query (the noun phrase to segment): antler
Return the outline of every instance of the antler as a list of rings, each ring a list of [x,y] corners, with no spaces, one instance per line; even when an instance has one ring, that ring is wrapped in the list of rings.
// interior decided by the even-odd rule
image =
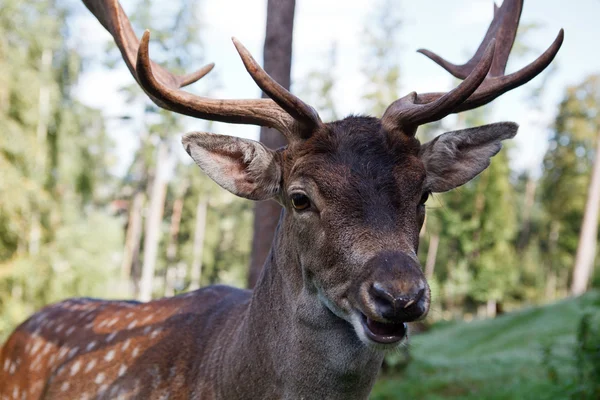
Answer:
[[[149,52],[149,31],[145,32],[141,42],[137,38],[131,24],[117,0],[83,0],[84,3],[113,37],[132,75],[154,103],[163,108],[182,114],[203,119],[232,123],[265,126],[276,129],[286,136],[290,141],[305,137],[322,123],[316,111],[310,106],[292,94],[272,79],[256,62],[245,48],[235,38],[233,41],[248,72],[257,84],[272,99],[232,100],[224,100],[207,98],[191,94],[180,89],[200,79],[213,69],[214,64],[210,64],[193,73],[182,76],[175,75],[150,60]]]
[[[392,103],[385,112],[382,118],[383,125],[389,130],[401,127],[407,134],[414,135],[417,126],[438,120],[450,114],[477,108],[490,102],[504,93],[526,83],[542,72],[553,60],[562,44],[565,32],[561,29],[557,37],[550,47],[537,59],[522,69],[510,75],[505,75],[505,68],[515,39],[524,0],[505,0],[499,9],[494,3],[494,17],[482,42],[473,57],[464,65],[456,65],[447,61],[434,53],[423,49],[418,50],[458,78],[464,80],[458,87],[447,93],[432,93],[418,94],[414,92]]]

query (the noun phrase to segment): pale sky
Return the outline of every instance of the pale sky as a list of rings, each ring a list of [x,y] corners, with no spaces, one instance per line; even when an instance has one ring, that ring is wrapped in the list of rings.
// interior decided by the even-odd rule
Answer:
[[[600,73],[600,20],[600,0],[579,0],[568,2],[561,0],[526,0],[520,22],[541,24],[540,28],[528,35],[527,44],[540,52],[509,63],[507,73],[513,72],[531,61],[551,44],[561,27],[565,29],[565,41],[555,61],[557,70],[548,82],[541,110],[530,108],[526,99],[532,88],[538,87],[544,78],[538,77],[522,88],[515,89],[495,101],[490,123],[511,119],[521,126],[511,153],[511,161],[514,168],[538,173],[540,163],[547,146],[548,129],[566,86],[581,82],[587,74]],[[419,48],[427,48],[456,63],[465,62],[478,46],[492,18],[492,0],[421,0],[417,1],[398,1],[404,23],[399,39],[401,44],[398,61],[401,67],[401,85],[403,95],[411,91],[423,92],[449,90],[452,84],[451,76],[430,60],[415,51]],[[332,43],[337,43],[336,85],[334,92],[337,108],[342,115],[365,113],[365,107],[361,100],[363,81],[361,74],[361,35],[373,2],[362,0],[297,0],[293,49],[292,92],[310,71],[316,69],[326,58]],[[205,46],[206,61],[188,67],[190,71],[212,61],[216,63],[215,71],[193,86],[193,90],[201,91],[217,85],[218,89],[212,91],[212,96],[222,98],[257,98],[261,93],[246,72],[230,40],[233,35],[243,42],[257,60],[261,60],[266,18],[266,0],[203,0],[201,5],[202,25],[201,39]],[[134,82],[123,62],[118,70],[106,70],[101,63],[101,56],[110,37],[81,3],[81,12],[72,29],[80,33],[77,40],[80,50],[96,57],[86,70],[78,86],[77,95],[86,104],[103,109],[107,116],[141,112],[140,107],[129,107],[118,91],[119,87]],[[128,163],[137,143],[134,126],[123,126],[122,122],[114,121],[108,126],[118,145],[119,165],[115,170],[120,171]],[[216,123],[211,132],[257,138],[258,127]],[[206,129],[206,122],[188,118],[189,131]],[[132,13],[135,1],[125,0],[121,2],[126,13]],[[180,135],[186,132],[172,132]]]

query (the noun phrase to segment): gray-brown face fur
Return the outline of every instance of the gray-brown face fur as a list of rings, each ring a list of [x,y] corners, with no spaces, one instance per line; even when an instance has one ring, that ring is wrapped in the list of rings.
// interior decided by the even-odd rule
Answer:
[[[375,348],[395,346],[405,335],[404,323],[425,317],[430,301],[430,292],[416,256],[420,231],[425,217],[425,201],[429,193],[444,191],[466,183],[489,165],[490,158],[500,150],[501,140],[515,136],[516,124],[504,123],[447,133],[424,145],[414,138],[401,132],[386,132],[378,119],[369,117],[349,117],[341,121],[325,124],[307,140],[294,142],[285,148],[275,151],[267,149],[259,143],[243,139],[200,133],[186,135],[183,141],[185,148],[203,170],[220,185],[237,195],[256,200],[274,199],[285,207],[279,231],[279,245],[275,249],[290,282],[316,297],[333,313],[351,324],[361,341]]]

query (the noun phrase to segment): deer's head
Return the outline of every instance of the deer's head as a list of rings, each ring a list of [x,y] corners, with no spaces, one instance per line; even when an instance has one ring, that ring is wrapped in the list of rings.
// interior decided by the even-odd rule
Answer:
[[[148,52],[149,32],[145,33],[140,44],[116,0],[107,6],[87,5],[113,35],[134,77],[156,104],[172,111],[209,120],[274,127],[287,137],[289,144],[284,148],[272,151],[256,141],[206,133],[190,133],[182,139],[185,149],[204,172],[222,187],[239,196],[254,200],[277,200],[285,209],[278,239],[290,267],[286,272],[307,292],[319,299],[330,311],[352,324],[361,340],[376,347],[396,345],[405,335],[405,323],[424,317],[429,309],[430,292],[416,255],[420,231],[425,215],[425,202],[431,193],[447,191],[464,184],[484,170],[501,147],[501,142],[516,135],[517,124],[501,123],[446,133],[423,145],[414,136],[419,125],[442,119],[449,114],[472,109],[488,103],[500,95],[529,81],[547,67],[556,54],[563,40],[562,30],[552,45],[536,60],[516,73],[505,75],[505,67],[515,37],[523,0],[508,0],[498,9],[483,41],[470,61],[463,65],[455,65],[426,50],[421,51],[463,82],[448,93],[410,94],[392,103],[381,118],[352,117],[329,123],[322,122],[315,110],[271,79],[239,42],[234,43],[250,75],[270,99],[252,100],[217,100],[195,96],[180,89],[205,75],[213,65],[183,77],[173,75],[151,61]]]

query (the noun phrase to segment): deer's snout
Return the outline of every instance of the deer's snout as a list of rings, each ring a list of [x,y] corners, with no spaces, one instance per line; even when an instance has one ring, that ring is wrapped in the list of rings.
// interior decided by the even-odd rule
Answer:
[[[401,323],[414,321],[426,315],[429,308],[429,290],[424,276],[418,263],[412,258],[401,252],[384,252],[372,258],[365,267],[371,272],[370,278],[363,282],[361,296],[365,304],[367,317],[383,322],[396,323]]]
[[[423,316],[427,311],[427,303],[424,298],[425,292],[425,288],[421,288],[416,292],[405,294],[394,293],[393,288],[386,287],[385,283],[373,282],[370,292],[371,298],[375,305],[375,309],[380,316],[389,321],[408,322],[416,320]]]

